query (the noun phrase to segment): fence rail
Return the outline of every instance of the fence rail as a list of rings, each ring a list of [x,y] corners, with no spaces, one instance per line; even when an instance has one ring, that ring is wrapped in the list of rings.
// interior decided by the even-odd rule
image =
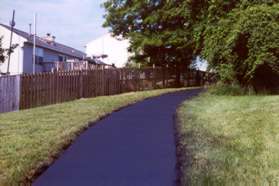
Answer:
[[[0,113],[14,110],[31,108],[46,105],[64,102],[81,98],[86,98],[106,95],[110,95],[133,91],[147,90],[161,88],[173,87],[175,84],[176,74],[174,69],[168,68],[157,68],[129,69],[123,68],[121,69],[101,69],[77,71],[42,73],[28,75],[28,74],[18,76],[0,77]],[[208,73],[197,71],[187,71],[180,77],[185,86],[204,85],[209,79]]]

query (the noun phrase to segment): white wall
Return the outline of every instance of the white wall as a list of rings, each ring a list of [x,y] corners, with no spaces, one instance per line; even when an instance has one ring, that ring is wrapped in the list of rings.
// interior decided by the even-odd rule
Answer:
[[[23,69],[23,62],[22,64],[23,58],[23,45],[26,40],[22,37],[14,33],[13,34],[13,44],[19,44],[19,45],[14,51],[11,55],[10,66],[10,70],[9,70],[12,75],[22,73]],[[9,49],[10,35],[10,31],[2,26],[0,24],[0,37],[3,36],[5,36],[4,37],[2,41],[2,47],[7,49],[8,47]],[[4,64],[0,65],[0,71],[3,72],[7,72],[7,65],[8,59],[6,59]]]
[[[86,53],[89,58],[93,55],[100,55],[105,54],[109,56],[101,61],[103,61],[108,64],[112,64],[113,63],[118,67],[123,67],[127,62],[130,55],[130,54],[127,49],[128,49],[129,45],[130,45],[128,40],[122,40],[120,41],[115,38],[114,38],[109,34],[107,34],[97,39],[90,42],[86,45]]]

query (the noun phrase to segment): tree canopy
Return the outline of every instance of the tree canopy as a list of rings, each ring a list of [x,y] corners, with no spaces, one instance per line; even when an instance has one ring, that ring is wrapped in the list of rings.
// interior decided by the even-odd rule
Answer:
[[[106,17],[106,21],[104,25],[110,27],[112,33],[116,36],[121,36],[125,38],[129,38],[131,43],[130,51],[134,53],[133,59],[140,62],[159,65],[183,63],[187,64],[191,62],[194,45],[192,39],[191,34],[188,30],[187,18],[188,14],[183,11],[183,4],[186,2],[182,0],[167,1],[153,0],[144,1],[140,0],[129,1],[123,0],[108,0],[104,5],[107,11]],[[177,4],[181,4],[182,6],[177,6]]]
[[[222,80],[229,83],[236,82],[243,86],[253,86],[254,88],[269,89],[276,86],[276,82],[273,80],[279,79],[279,9],[279,4],[275,1],[231,1],[230,8],[221,8],[227,11],[226,13],[222,12],[219,14],[214,13],[215,11],[207,13],[206,25],[201,24],[203,29],[194,34],[203,37],[197,39],[200,44],[195,46],[201,46],[201,54],[208,62],[212,68],[218,71]]]
[[[243,86],[250,86],[264,88],[274,87],[274,80],[279,79],[279,7],[278,0],[135,0],[131,1],[123,0],[108,0],[103,4],[107,12],[105,16],[106,20],[104,26],[110,27],[112,33],[116,36],[121,36],[125,38],[129,38],[131,42],[130,50],[134,53],[133,59],[142,63],[161,64],[176,64],[181,63],[187,65],[191,64],[191,60],[197,56],[201,56],[209,63],[209,67],[219,74],[220,79],[226,83],[237,83]]]

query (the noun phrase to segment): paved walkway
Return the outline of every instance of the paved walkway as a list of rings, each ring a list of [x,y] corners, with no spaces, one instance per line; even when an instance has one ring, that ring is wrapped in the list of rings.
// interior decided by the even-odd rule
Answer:
[[[37,179],[33,185],[40,186],[171,186],[175,184],[176,174],[175,169],[176,161],[174,131],[173,125],[176,108],[182,101],[198,94],[200,90],[191,90],[167,94],[162,96],[149,99],[143,101],[123,109],[98,122],[98,124],[90,128],[86,131],[66,150],[62,156]]]

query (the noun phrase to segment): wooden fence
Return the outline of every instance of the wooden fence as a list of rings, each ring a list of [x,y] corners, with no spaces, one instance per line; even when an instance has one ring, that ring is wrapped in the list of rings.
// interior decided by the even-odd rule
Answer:
[[[147,90],[159,88],[166,88],[174,86],[176,77],[175,70],[170,68],[155,68],[133,69],[124,69],[113,69],[73,71],[63,72],[41,73],[35,74],[33,75],[27,74],[19,76],[11,76],[8,78],[1,78],[0,85],[1,90],[0,93],[0,109],[4,104],[6,109],[0,110],[0,112],[15,110],[20,109],[24,109],[63,102],[83,98],[117,94],[125,92]],[[208,73],[197,71],[188,71],[182,74],[181,79],[185,86],[204,85],[208,80]]]
[[[20,83],[20,76],[2,76],[4,77],[0,77],[0,113],[5,112],[7,112],[17,110],[19,109],[19,105]]]

